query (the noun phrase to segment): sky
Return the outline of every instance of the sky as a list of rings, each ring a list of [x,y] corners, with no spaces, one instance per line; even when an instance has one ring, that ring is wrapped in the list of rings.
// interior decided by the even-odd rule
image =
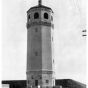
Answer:
[[[85,2],[86,4],[85,0],[42,0],[43,5],[45,5],[49,7],[51,7],[54,12],[54,50],[55,68],[55,75],[57,79],[71,79],[84,83],[86,83],[86,37],[82,37],[82,30],[85,30],[86,26],[86,14],[85,9],[86,7]],[[27,15],[26,13],[29,8],[37,5],[38,4],[38,0],[2,0],[2,80],[25,80],[26,78],[27,52],[27,30],[26,26],[27,20]]]

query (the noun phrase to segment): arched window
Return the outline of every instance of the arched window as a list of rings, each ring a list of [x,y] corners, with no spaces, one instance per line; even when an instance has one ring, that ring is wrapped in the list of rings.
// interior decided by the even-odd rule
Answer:
[[[47,19],[48,19],[48,13],[44,13],[44,18]]]
[[[30,14],[28,17],[28,21],[30,21]]]
[[[37,11],[34,15],[34,19],[38,19],[39,17],[39,13]]]
[[[53,17],[51,15],[51,19],[53,22]]]

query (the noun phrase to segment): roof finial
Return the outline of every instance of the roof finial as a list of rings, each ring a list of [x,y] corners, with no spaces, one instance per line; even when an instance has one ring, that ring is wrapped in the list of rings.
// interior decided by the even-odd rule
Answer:
[[[42,5],[42,0],[39,0],[39,5]]]

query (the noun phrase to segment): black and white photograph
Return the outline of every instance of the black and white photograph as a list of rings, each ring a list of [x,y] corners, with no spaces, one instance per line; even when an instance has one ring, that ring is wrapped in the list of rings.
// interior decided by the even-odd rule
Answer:
[[[1,60],[2,58],[1,84],[1,88],[87,88],[87,69],[86,71],[87,65],[87,38],[86,17],[86,0],[2,0],[2,27],[1,31],[2,37],[2,48],[1,46],[2,52],[1,50],[2,54]]]

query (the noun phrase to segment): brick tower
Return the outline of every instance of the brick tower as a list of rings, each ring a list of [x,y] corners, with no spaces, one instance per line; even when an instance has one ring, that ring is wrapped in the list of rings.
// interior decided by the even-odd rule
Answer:
[[[53,13],[52,9],[43,5],[42,6],[42,2],[43,1],[39,0],[39,4],[37,6],[30,8],[27,12],[27,73],[26,71],[27,75],[27,88],[33,88],[31,87],[35,88],[39,86],[42,88],[49,88],[53,86],[54,86],[54,74],[53,67],[54,63],[53,52],[53,31],[54,27],[53,22]]]

